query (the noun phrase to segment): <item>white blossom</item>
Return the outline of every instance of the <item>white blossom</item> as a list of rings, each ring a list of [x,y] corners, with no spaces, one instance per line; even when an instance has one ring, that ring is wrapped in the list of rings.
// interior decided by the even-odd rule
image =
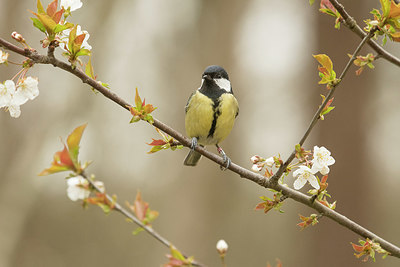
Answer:
[[[15,85],[13,81],[9,80],[8,80],[3,83],[5,84],[0,84],[0,108],[8,106],[12,98],[12,95],[15,91]]]
[[[320,187],[318,181],[313,172],[309,167],[305,166],[300,166],[297,170],[293,172],[293,176],[296,178],[297,176],[297,178],[294,182],[294,188],[297,190],[301,189],[307,182],[308,181],[315,189],[319,189]]]
[[[21,96],[29,99],[32,100],[38,96],[39,94],[38,84],[38,80],[29,76],[29,77],[26,78],[20,81],[17,86],[17,93],[21,94]]]
[[[0,108],[4,107],[5,108],[10,112],[11,117],[17,118],[21,115],[20,105],[24,104],[29,99],[18,93],[15,84],[12,80],[7,80],[3,83],[5,84],[0,84]]]
[[[218,241],[216,246],[217,250],[220,254],[225,254],[227,252],[228,248],[228,244],[222,239]]]
[[[0,51],[0,64],[7,63],[8,57],[9,54],[1,50]]]
[[[11,117],[16,118],[18,118],[21,114],[20,106],[18,105],[9,105],[7,108],[9,112]]]
[[[68,188],[67,189],[67,195],[72,201],[76,201],[80,199],[85,199],[89,197],[90,193],[90,191],[88,187],[89,183],[86,179],[81,176],[77,176],[75,177],[69,178],[67,181]]]
[[[60,2],[60,6],[64,8],[66,11],[69,7],[70,11],[74,11],[82,7],[83,3],[82,4],[81,0],[61,0]]]
[[[30,99],[34,99],[39,93],[38,86],[38,82],[36,78],[28,77],[18,82],[17,87],[14,82],[15,81],[10,80],[6,80],[3,84],[0,84],[0,108],[4,108],[10,112],[11,117],[18,118],[21,113],[20,106],[25,103]]]
[[[335,159],[331,156],[331,152],[324,147],[322,146],[323,147],[314,146],[313,158],[312,163],[312,169],[313,173],[315,173],[319,171],[322,175],[324,175],[328,174],[330,170],[328,166],[329,166],[335,163]]]

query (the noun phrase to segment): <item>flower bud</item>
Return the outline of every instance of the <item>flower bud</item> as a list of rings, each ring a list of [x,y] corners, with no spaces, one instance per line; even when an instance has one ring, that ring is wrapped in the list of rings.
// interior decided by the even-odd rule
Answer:
[[[226,253],[228,249],[228,244],[222,239],[218,241],[216,247],[218,252],[222,255],[226,254]]]
[[[258,163],[261,159],[261,157],[257,155],[255,155],[250,158],[252,159],[250,159],[253,164],[254,164]]]
[[[21,34],[20,34],[15,31],[14,32],[13,31],[11,35],[12,37],[12,38],[19,42],[24,43],[25,43],[25,40]]]
[[[261,164],[253,164],[252,169],[254,172],[258,172],[262,170],[263,169],[263,165]]]

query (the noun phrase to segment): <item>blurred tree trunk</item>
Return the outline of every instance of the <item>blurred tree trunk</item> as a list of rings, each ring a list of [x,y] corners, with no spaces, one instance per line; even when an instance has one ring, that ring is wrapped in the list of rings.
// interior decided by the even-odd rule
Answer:
[[[367,70],[360,76],[355,75],[356,66],[352,66],[350,70],[336,92],[333,104],[336,108],[327,116],[325,121],[321,121],[316,129],[317,136],[315,145],[327,147],[332,153],[337,162],[331,169],[328,180],[329,186],[328,191],[333,196],[332,201],[337,199],[337,210],[346,216],[369,229],[368,204],[365,195],[371,192],[371,177],[367,171],[372,166],[367,162],[368,148],[366,141],[366,135],[369,126],[365,124],[363,108],[370,99],[370,93],[374,88],[374,72]],[[348,266],[355,263],[352,257],[352,249],[348,242],[357,242],[358,237],[348,230],[327,219],[321,219],[321,223],[317,226],[318,230],[313,232],[316,236],[316,251],[321,251],[321,243],[324,253],[316,253],[316,263],[329,262],[331,266]],[[343,26],[339,31],[334,29],[334,20],[329,16],[322,14],[318,18],[316,25],[318,33],[318,49],[315,53],[326,53],[333,60],[334,68],[338,77],[349,59],[348,54],[352,54],[362,39]],[[369,7],[352,1],[341,1],[349,13],[355,18],[359,25],[363,24],[362,19],[368,17]],[[365,55],[368,50],[364,48],[360,53]],[[327,90],[321,86],[319,90]]]

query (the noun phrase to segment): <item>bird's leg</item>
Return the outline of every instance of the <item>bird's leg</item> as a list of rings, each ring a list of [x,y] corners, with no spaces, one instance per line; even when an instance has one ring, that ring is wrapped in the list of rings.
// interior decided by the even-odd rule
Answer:
[[[226,162],[226,166],[220,166],[221,170],[223,170],[223,171],[229,168],[231,161],[231,160],[226,154],[221,147],[217,144],[216,143],[217,150],[222,156],[222,157],[224,161],[225,164]]]
[[[196,147],[198,143],[198,141],[196,137],[193,137],[191,141],[191,147],[190,145],[191,150],[194,150]]]

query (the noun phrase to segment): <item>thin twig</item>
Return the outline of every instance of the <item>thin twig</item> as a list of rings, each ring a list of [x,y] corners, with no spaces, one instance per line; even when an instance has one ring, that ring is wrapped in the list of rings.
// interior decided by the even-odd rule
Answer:
[[[271,188],[282,192],[285,196],[310,207],[329,218],[364,238],[368,238],[380,244],[382,248],[389,252],[393,256],[400,258],[400,248],[378,236],[337,212],[327,207],[316,201],[312,201],[312,198],[298,191],[282,185],[278,183],[272,183],[263,176],[246,169],[232,162],[228,169],[240,175],[240,177],[250,180],[266,188]],[[8,49],[31,59],[36,63],[45,64],[49,64],[62,69],[76,76],[86,83],[93,87],[109,99],[125,109],[129,110],[129,104],[96,81],[85,75],[82,71],[54,58],[49,58],[46,56],[24,50],[17,47],[0,38],[0,45]],[[173,137],[183,145],[187,147],[191,147],[191,140],[172,128],[158,120],[154,119],[153,125]],[[199,153],[220,165],[225,165],[224,160],[219,156],[206,150],[206,149],[198,145],[196,149]]]
[[[106,194],[106,196],[109,202],[114,204],[113,210],[118,212],[134,222],[136,224],[147,232],[156,239],[169,248],[173,247],[174,248],[175,248],[182,253],[182,251],[176,248],[172,243],[162,236],[151,227],[148,226],[144,224],[133,214],[126,209],[121,206],[118,202],[114,202],[114,200],[110,195]],[[85,178],[96,191],[102,193],[102,191],[96,184],[92,179],[88,178],[88,177],[83,171],[80,175]],[[192,261],[192,265],[197,266],[201,266],[205,267],[206,266],[196,261]],[[188,257],[183,254],[182,255],[186,258]]]

